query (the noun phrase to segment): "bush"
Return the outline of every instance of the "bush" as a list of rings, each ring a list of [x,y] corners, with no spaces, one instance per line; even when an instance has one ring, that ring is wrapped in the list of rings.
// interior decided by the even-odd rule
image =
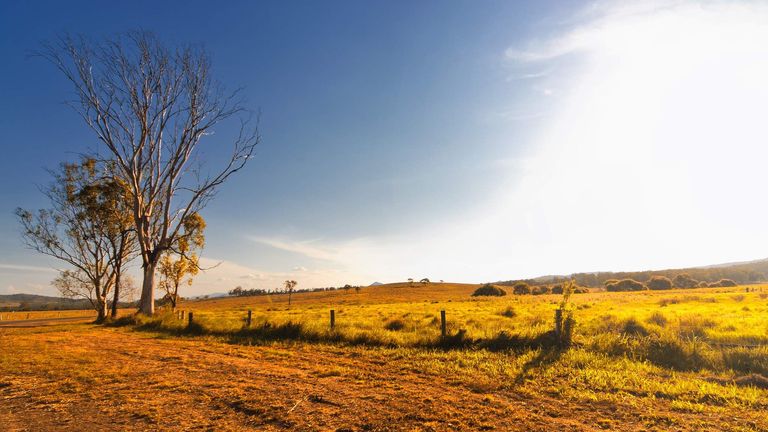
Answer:
[[[709,284],[705,281],[700,281],[698,285],[699,288],[705,288],[709,287]]]
[[[738,286],[736,282],[730,279],[722,279],[717,282],[719,288],[720,287],[733,287]]]
[[[472,296],[504,296],[508,293],[502,289],[494,285],[490,284],[485,284],[480,287],[473,292]]]
[[[688,274],[682,273],[684,274],[679,274],[672,280],[674,287],[679,288],[693,288],[698,286],[699,282],[692,278]]]
[[[513,293],[517,295],[530,294],[531,294],[531,289],[529,285],[527,283],[523,282],[518,282],[513,285]]]
[[[531,289],[531,293],[534,295],[540,295],[547,294],[551,293],[549,287],[543,285],[541,286],[536,286]]]
[[[631,317],[623,321],[621,328],[621,333],[628,335],[635,336],[648,336],[650,333],[635,317]]]
[[[604,286],[607,288],[610,285],[618,283],[620,281],[617,279],[609,279],[604,282]]]
[[[664,314],[658,311],[655,311],[647,320],[647,322],[658,325],[659,327],[663,327],[667,326],[668,320]]]
[[[616,292],[635,291],[640,291],[645,290],[648,288],[641,283],[631,279],[623,279],[623,280],[612,283],[606,285],[606,291]]]
[[[500,315],[506,317],[511,318],[515,318],[513,317],[517,316],[517,312],[510,306],[511,307],[508,307],[500,313]]]
[[[672,282],[669,278],[662,276],[652,276],[646,283],[647,287],[651,290],[668,290],[672,288]]]
[[[584,287],[575,287],[573,291],[574,294],[582,294],[589,293],[590,291],[588,288]]]
[[[395,319],[387,322],[384,327],[387,330],[394,331],[398,331],[404,329],[406,325],[404,321],[399,319]]]
[[[562,284],[557,284],[552,286],[551,291],[552,294],[562,294],[563,292],[563,288]]]

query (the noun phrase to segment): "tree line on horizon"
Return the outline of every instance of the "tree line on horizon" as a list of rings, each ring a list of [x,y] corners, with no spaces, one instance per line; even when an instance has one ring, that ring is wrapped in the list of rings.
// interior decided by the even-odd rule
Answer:
[[[605,286],[606,282],[629,279],[645,284],[655,277],[660,276],[673,280],[681,274],[695,281],[697,286],[702,282],[714,284],[723,280],[730,280],[739,285],[753,283],[764,282],[768,273],[768,260],[749,263],[712,267],[675,269],[652,271],[578,273],[568,276],[558,276],[529,279],[500,281],[494,283],[498,285],[513,286],[518,282],[525,282],[532,286],[544,283],[556,284],[570,280],[574,280],[578,286],[596,288]],[[689,288],[687,285],[680,288]]]
[[[42,189],[50,204],[49,208],[33,211],[17,208],[16,214],[22,227],[22,237],[27,247],[67,263],[53,283],[63,296],[86,298],[97,311],[99,320],[116,316],[118,303],[139,290],[138,311],[151,316],[155,311],[155,288],[165,291],[165,301],[176,307],[179,291],[200,269],[199,254],[204,246],[206,222],[199,212],[212,200],[222,184],[247,164],[260,138],[238,90],[229,92],[212,77],[210,57],[202,48],[190,45],[168,47],[150,32],[132,31],[117,37],[96,42],[82,37],[62,36],[54,42],[44,43],[36,54],[51,63],[72,84],[76,97],[70,104],[99,143],[74,161],[62,162],[58,169],[49,171],[54,181]],[[214,128],[228,121],[237,121],[236,133],[220,139],[217,147],[211,147]],[[142,279],[138,289],[124,270],[135,258],[141,261]],[[201,143],[210,143],[207,154],[216,156],[208,161],[202,157]]]

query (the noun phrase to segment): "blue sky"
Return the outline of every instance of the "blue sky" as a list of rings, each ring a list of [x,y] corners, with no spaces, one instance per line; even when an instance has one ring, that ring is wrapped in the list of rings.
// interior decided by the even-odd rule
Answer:
[[[229,290],[235,286],[271,288],[289,276],[305,287],[401,280],[410,277],[474,282],[574,271],[659,268],[759,258],[766,239],[760,216],[763,127],[765,48],[753,41],[766,35],[766,7],[750,2],[462,2],[228,2],[214,5],[204,2],[133,2],[130,9],[103,2],[4,3],[0,8],[0,125],[5,156],[0,162],[0,292],[51,292],[52,262],[23,249],[12,212],[16,207],[39,208],[46,204],[36,186],[48,182],[45,170],[94,144],[94,138],[64,102],[73,94],[65,81],[50,65],[27,54],[62,31],[98,38],[137,28],[151,30],[168,42],[201,42],[213,56],[216,77],[232,88],[244,86],[249,106],[261,110],[262,143],[252,164],[225,186],[204,214],[208,222],[206,260],[222,264],[198,278],[188,294]],[[205,147],[227,136],[224,129]]]

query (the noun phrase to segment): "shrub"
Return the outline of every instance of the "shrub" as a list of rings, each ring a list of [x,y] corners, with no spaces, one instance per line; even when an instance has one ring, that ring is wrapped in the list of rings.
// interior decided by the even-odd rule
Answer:
[[[490,284],[485,284],[480,287],[473,292],[472,296],[504,296],[508,293],[502,289],[494,285]]]
[[[574,294],[582,294],[589,293],[590,291],[588,288],[584,287],[575,287],[573,291]]]
[[[387,330],[394,331],[398,331],[404,329],[406,325],[404,321],[399,319],[395,319],[387,322],[384,327]]]
[[[615,279],[609,279],[604,282],[604,286],[607,288],[608,285],[611,285],[619,282],[619,280]]]
[[[504,316],[509,318],[513,318],[518,315],[517,314],[517,313],[511,306],[509,307],[508,307],[499,314],[502,316]]]
[[[698,286],[699,282],[690,277],[688,274],[682,273],[684,274],[678,274],[673,280],[673,285],[677,288],[693,288]]]
[[[536,286],[531,289],[531,293],[534,295],[540,295],[547,294],[551,293],[549,287],[543,285],[541,286]]]
[[[642,347],[645,352],[645,356],[650,362],[660,366],[666,367],[678,370],[698,370],[707,365],[707,361],[702,352],[697,345],[674,338],[668,337],[655,337],[651,336]]]
[[[709,287],[709,284],[705,281],[700,281],[698,285],[699,288],[705,288]]]
[[[672,282],[669,278],[662,276],[653,276],[646,283],[647,287],[651,290],[668,290],[672,288]]]
[[[664,314],[658,311],[655,311],[647,320],[648,323],[655,324],[661,327],[665,327],[668,322],[668,320]]]
[[[527,283],[523,282],[518,282],[513,285],[513,293],[517,295],[530,294],[531,294],[531,289],[529,285]]]
[[[717,283],[719,287],[733,287],[738,286],[736,282],[730,279],[722,279],[717,282]]]
[[[632,291],[638,291],[645,290],[648,288],[641,283],[631,279],[623,279],[623,280],[608,284],[606,287],[607,291],[617,292]]]
[[[563,292],[563,285],[561,284],[557,284],[552,286],[551,291],[552,294],[562,294]]]
[[[649,332],[636,318],[632,317],[625,320],[622,324],[621,333],[633,336],[648,336]]]

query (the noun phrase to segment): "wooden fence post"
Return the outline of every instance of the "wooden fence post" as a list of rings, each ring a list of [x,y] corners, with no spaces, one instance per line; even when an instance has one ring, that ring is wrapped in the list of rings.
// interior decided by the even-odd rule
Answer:
[[[331,309],[330,312],[330,329],[333,330],[335,329],[335,310]]]
[[[446,310],[441,310],[440,315],[441,313],[441,335],[444,339],[447,335]]]
[[[181,320],[183,321],[185,317],[185,310],[181,310]]]
[[[188,314],[188,326],[191,326],[193,323],[193,312],[190,311]]]
[[[246,322],[246,326],[249,327],[251,326],[252,320],[252,310],[248,310],[247,318]]]

